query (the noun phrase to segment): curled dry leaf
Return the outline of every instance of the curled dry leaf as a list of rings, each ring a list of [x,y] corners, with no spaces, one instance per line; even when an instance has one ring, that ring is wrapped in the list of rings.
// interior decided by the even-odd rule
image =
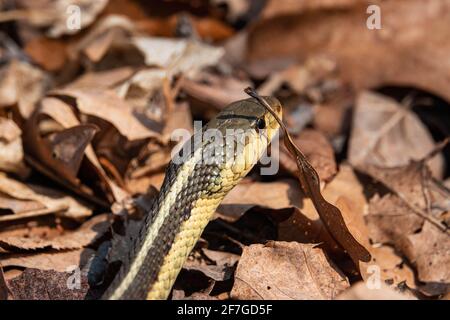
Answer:
[[[362,92],[357,97],[349,146],[348,159],[353,166],[361,166],[368,164],[380,167],[394,167],[406,165],[412,160],[420,160],[433,150],[435,145],[430,132],[413,112],[408,110],[408,106],[401,106],[392,99],[372,92]],[[434,176],[441,177],[443,172],[443,157],[439,155],[428,161]]]
[[[49,84],[49,79],[47,75],[37,68],[34,67],[27,63],[14,60],[0,69],[0,108],[17,105],[21,116],[26,119],[31,115],[34,109],[35,105],[44,94]]]
[[[24,154],[22,145],[21,132],[20,128],[12,120],[0,117],[0,151],[1,149],[0,158],[0,170],[14,173],[24,178],[29,173],[29,169],[26,166],[23,160],[24,158]]]
[[[122,15],[108,15],[101,19],[76,43],[71,47],[72,55],[76,58],[79,56],[86,57],[89,62],[88,65],[92,63],[98,63],[111,51],[113,51],[114,44],[120,47],[125,46],[128,38],[134,29],[134,25],[129,19]],[[118,61],[118,63],[122,63],[125,61]]]
[[[88,124],[84,125],[80,123],[72,107],[61,100],[53,97],[46,97],[41,102],[40,106],[27,123],[26,140],[31,152],[35,160],[44,165],[43,167],[33,162],[37,169],[56,181],[64,185],[98,203],[103,203],[103,201],[95,195],[91,189],[79,181],[78,176],[79,166],[85,154],[88,161],[87,162],[93,169],[93,175],[99,180],[102,187],[108,198],[112,198],[118,201],[125,197],[125,192],[115,185],[113,181],[107,176],[100,163],[91,145],[86,143],[90,142],[89,136],[81,136],[82,139],[75,141],[76,136],[70,137],[72,140],[68,139],[68,145],[59,145],[63,152],[66,147],[70,153],[75,153],[73,157],[66,157],[70,165],[65,164],[51,144],[38,144],[46,128],[44,124],[49,123],[59,135],[68,130],[78,130],[85,128],[86,133],[92,132],[93,129],[98,130],[96,126]],[[77,149],[69,147],[78,143]],[[56,123],[49,122],[48,118],[53,119]],[[56,171],[57,175],[51,174]]]
[[[54,190],[40,186],[32,185],[27,185],[8,177],[0,172],[0,194],[7,195],[9,199],[28,201],[26,202],[21,202],[19,206],[13,201],[10,205],[9,201],[1,200],[6,209],[12,210],[14,214],[0,216],[0,221],[5,221],[12,220],[39,215],[51,213],[66,217],[78,219],[92,215],[92,210],[86,205],[71,197]]]
[[[299,147],[305,155],[308,160],[315,169],[320,177],[321,181],[327,182],[330,181],[337,171],[336,162],[334,158],[334,152],[332,147],[325,136],[319,131],[311,129],[305,129],[297,136],[293,138],[294,141]],[[280,165],[294,176],[298,177],[299,171],[296,162],[291,156],[286,147],[283,144],[280,148]]]
[[[153,128],[149,128],[144,125],[134,116],[132,108],[124,101],[117,96],[114,92],[94,89],[69,89],[52,90],[52,94],[61,97],[68,96],[76,99],[76,106],[80,113],[100,118],[110,123],[124,136],[130,140],[138,140],[158,136],[158,134]]]
[[[83,159],[85,150],[93,138],[97,130],[96,126],[89,124],[82,124],[53,133],[47,138],[42,138],[37,121],[37,117],[31,117],[27,123],[27,127],[25,131],[25,144],[27,153],[31,155],[46,165],[53,172],[74,185],[78,185],[79,181],[77,175]]]
[[[76,266],[81,268],[86,265],[95,253],[95,251],[91,249],[86,248],[84,249],[78,249],[69,251],[53,252],[32,253],[7,255],[3,254],[0,257],[0,264],[4,267],[14,266],[17,267],[34,268],[42,270],[55,270],[61,272],[65,272],[69,268]]]
[[[105,234],[109,229],[110,225],[107,214],[104,214],[93,217],[80,226],[77,230],[65,233],[59,236],[53,237],[47,237],[40,235],[36,235],[32,233],[33,232],[21,235],[21,236],[8,231],[0,232],[0,247],[14,251],[14,249],[24,250],[45,249],[49,248],[57,250],[74,249],[78,249],[89,245],[93,243]]]
[[[234,286],[231,292],[231,297],[237,299],[294,299],[298,300],[313,299],[332,299],[349,286],[348,280],[338,271],[336,266],[332,265],[320,248],[316,248],[310,244],[302,244],[294,242],[270,242],[265,245],[256,244],[245,248],[237,267]]]

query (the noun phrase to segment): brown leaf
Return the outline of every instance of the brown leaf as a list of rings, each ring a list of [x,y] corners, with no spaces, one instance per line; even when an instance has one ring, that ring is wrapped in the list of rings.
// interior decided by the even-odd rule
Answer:
[[[430,282],[441,288],[443,294],[450,289],[450,271],[448,267],[450,264],[450,237],[446,234],[442,232],[426,220],[421,231],[415,234],[411,234],[405,237],[401,246],[403,252],[410,261],[417,267],[418,279],[423,282]]]
[[[5,205],[6,209],[15,210],[13,215],[8,215],[0,216],[0,221],[4,221],[18,219],[38,215],[52,213],[63,216],[77,219],[89,216],[93,213],[90,208],[72,197],[62,194],[58,191],[30,184],[26,185],[18,181],[8,177],[0,172],[0,194],[4,194],[9,197],[2,199],[2,205]],[[8,198],[17,199],[20,201],[8,201]]]
[[[80,300],[84,299],[89,289],[87,277],[84,273],[80,272],[80,283],[77,289],[75,281],[76,273],[60,272],[52,270],[46,270],[32,269],[28,268],[19,276],[9,281],[9,285],[11,289],[14,299],[19,300]],[[70,285],[75,285],[72,289]]]
[[[193,124],[192,126],[193,121],[191,111],[189,104],[185,103],[176,104],[174,109],[170,113],[167,118],[167,121],[164,127],[162,134],[165,141],[169,141],[171,136],[175,130],[185,130],[192,135],[194,131]]]
[[[42,129],[39,125],[42,123],[38,119],[46,120],[48,117],[57,122],[53,124],[57,130],[61,130],[61,126],[66,129],[82,126],[71,106],[59,99],[51,97],[46,97],[41,102],[40,108],[35,113],[28,124],[30,140],[35,140],[35,135],[30,132],[38,131],[36,135],[41,135],[41,131],[45,131],[45,121]],[[56,168],[52,165],[56,160],[50,147],[46,150],[41,146],[36,151],[43,155],[37,158],[46,166],[44,168],[33,163],[35,167],[51,178],[78,193],[89,198],[98,203],[104,203],[104,201],[96,196],[91,188],[81,183],[84,181],[79,181],[77,176],[68,180],[61,179],[61,177],[69,178],[69,176],[62,174],[55,175],[50,173]],[[121,190],[106,174],[92,146],[88,143],[83,152],[79,151],[76,156],[79,157],[86,155],[88,165],[92,167],[94,179],[98,179],[103,190],[106,194],[108,198],[118,201],[122,200],[126,195],[125,191]],[[33,150],[35,145],[31,145]]]
[[[274,18],[274,17],[292,14],[297,14],[320,9],[344,9],[349,7],[362,1],[358,0],[335,0],[331,1],[327,0],[310,0],[302,1],[290,0],[286,0],[281,2],[274,0],[269,0],[263,10],[261,14],[261,18],[266,19]]]
[[[6,281],[4,277],[4,275],[2,267],[0,267],[0,301],[5,300],[7,300],[10,295],[10,290]]]
[[[387,187],[398,197],[416,214],[422,218],[427,220],[443,231],[448,233],[447,227],[442,223],[441,218],[442,214],[449,210],[450,204],[448,200],[450,196],[450,191],[446,188],[438,181],[432,178],[429,170],[423,161],[414,161],[405,166],[390,168],[381,168],[371,165],[365,165],[360,169]]]
[[[446,9],[450,3],[448,0],[427,3],[426,11],[422,0],[404,1],[389,0],[377,3],[382,13],[382,29],[374,31],[366,27],[367,5],[355,0],[352,6],[346,6],[341,10],[326,10],[335,6],[335,2],[330,2],[326,9],[302,12],[298,14],[280,15],[262,21],[250,30],[248,44],[247,63],[267,64],[270,59],[288,59],[303,60],[307,57],[318,54],[325,54],[336,59],[338,69],[341,70],[343,79],[350,82],[354,88],[371,88],[391,84],[415,87],[435,93],[450,101],[448,71],[449,65],[445,55],[449,50],[445,41],[449,36],[449,14]],[[274,71],[269,69],[267,74]]]
[[[38,118],[39,114],[35,113],[29,120],[25,131],[25,147],[27,152],[44,164],[52,171],[75,186],[79,184],[77,176],[85,150],[99,128],[91,124],[82,124],[56,132],[51,135],[47,138],[43,138],[39,130]]]
[[[201,272],[206,276],[211,279],[215,281],[223,281],[227,280],[231,278],[233,273],[233,267],[241,256],[227,252],[210,250],[203,248],[202,253],[213,263],[207,262],[203,259],[188,259],[183,266],[184,269],[189,270],[195,270]]]
[[[113,125],[124,136],[130,140],[138,140],[158,136],[158,133],[151,128],[147,128],[134,116],[132,108],[125,102],[117,96],[114,92],[94,89],[61,89],[52,92],[52,95],[73,97],[76,101],[76,106],[81,113],[97,117],[105,120]]]
[[[11,106],[17,104],[21,116],[26,119],[32,114],[36,103],[44,94],[49,84],[49,80],[48,76],[38,69],[24,62],[13,60],[12,62],[0,69],[0,108]]]
[[[349,162],[354,166],[373,165],[380,167],[396,167],[406,165],[412,160],[420,160],[433,150],[435,146],[433,139],[429,131],[415,114],[408,110],[408,106],[401,106],[392,99],[370,92],[363,92],[357,97],[356,106],[353,117],[353,122],[348,155]],[[441,177],[443,172],[443,159],[441,155],[432,158],[429,163],[434,176]]]
[[[349,286],[348,281],[329,261],[321,249],[316,248],[312,245],[302,244],[294,242],[270,242],[266,245],[252,245],[244,249],[235,274],[235,282],[231,294],[232,298],[241,299],[332,299]]]
[[[336,300],[409,300],[414,298],[400,293],[386,286],[382,285],[380,289],[369,289],[364,282],[358,282],[338,296]]]
[[[141,51],[145,58],[145,63],[149,66],[156,66],[166,70],[168,79],[172,79],[172,77],[180,73],[189,78],[195,76],[202,69],[209,66],[217,64],[224,52],[223,48],[210,46],[202,43],[190,40],[152,37],[134,37],[131,42]]]
[[[21,8],[26,9],[27,22],[37,27],[50,27],[47,32],[48,35],[52,37],[58,37],[78,33],[83,28],[87,27],[94,21],[96,17],[105,7],[108,1],[109,0],[101,0],[93,2],[85,0],[72,0],[69,2],[65,0],[58,0],[56,1],[42,1],[36,2],[20,1]],[[76,5],[82,12],[80,22],[80,28],[68,28],[68,14],[73,12],[68,11],[69,5]]]
[[[336,65],[334,61],[324,56],[315,56],[306,60],[304,64],[291,66],[281,71],[271,75],[269,77],[259,90],[262,95],[272,95],[284,85],[289,87],[295,94],[301,94],[309,96],[309,91],[315,87],[317,87],[323,82],[332,80],[333,73],[336,69]]]
[[[124,46],[131,33],[134,29],[133,23],[127,18],[121,15],[106,15],[106,16],[98,20],[87,32],[81,39],[70,48],[71,53],[75,57],[81,56],[83,59],[85,56],[89,66],[93,63],[99,63],[104,59],[106,59],[108,53],[115,50],[115,45],[122,47]],[[120,59],[112,59],[117,63],[112,67],[118,67],[119,65],[123,65],[126,60],[118,58]],[[143,59],[140,57],[135,57],[137,52],[132,52],[133,57],[129,57],[131,61]]]
[[[108,215],[104,214],[93,217],[80,226],[77,230],[65,233],[55,237],[47,237],[30,233],[20,236],[11,232],[0,232],[0,247],[5,247],[11,249],[31,250],[49,248],[58,250],[71,249],[78,249],[89,245],[93,243],[101,237],[109,230],[110,224],[108,221]]]
[[[292,207],[301,207],[301,203],[303,196],[296,182],[292,180],[282,180],[268,183],[256,182],[248,182],[244,181],[239,184],[227,194],[219,206],[217,210],[219,217],[229,221],[235,221],[247,211],[253,207],[258,206],[265,208],[276,209],[282,209]]]
[[[334,153],[332,147],[324,135],[319,131],[311,129],[304,129],[298,136],[294,137],[294,141],[299,147],[305,155],[308,160],[317,172],[321,180],[326,182],[330,181],[337,171],[336,163],[334,157]],[[282,144],[280,152],[280,165],[293,175],[297,177],[299,173],[296,161],[291,156],[286,147]]]
[[[412,234],[421,228],[424,220],[416,214],[398,197],[392,194],[387,194],[381,198],[377,195],[376,195],[370,199],[368,215],[364,216],[369,229],[369,233],[370,237],[374,243],[385,243],[394,244],[402,237],[406,235]]]
[[[24,155],[21,136],[21,131],[17,125],[12,120],[0,117],[0,150],[3,150],[0,154],[0,170],[15,173],[21,177],[25,177],[29,172],[29,170],[26,166],[24,162]]]
[[[96,72],[89,72],[85,73],[65,87],[71,89],[83,89],[95,87],[99,89],[112,89],[116,86],[122,83],[128,79],[132,76],[134,72],[133,68],[129,67],[120,67],[114,69]]]
[[[86,248],[84,249],[80,249],[69,251],[42,253],[11,254],[6,255],[2,254],[0,258],[0,264],[4,267],[14,266],[17,267],[34,268],[42,270],[54,270],[64,272],[69,268],[76,266],[83,267],[95,253],[95,251],[91,249]]]
[[[245,93],[242,92],[242,88],[247,86],[251,83],[228,76],[219,76],[211,73],[203,72],[194,79],[183,79],[181,83],[181,88],[188,96],[192,101],[192,103],[202,109],[208,110],[214,108],[213,111],[220,110],[229,104],[235,101],[240,100],[245,98]]]
[[[44,37],[38,37],[26,43],[24,50],[33,60],[36,63],[46,70],[49,71],[58,71],[62,69],[67,61],[68,57],[65,43],[59,40],[51,39]]]
[[[367,282],[369,282],[379,275],[379,279],[378,279],[382,284],[394,289],[398,289],[402,290],[405,289],[405,285],[411,289],[416,289],[415,276],[414,272],[403,258],[398,255],[392,247],[386,246],[378,246],[376,247],[371,247],[370,252],[373,258],[371,262],[366,264],[360,262],[360,267],[362,278]],[[379,271],[379,274],[374,273]]]

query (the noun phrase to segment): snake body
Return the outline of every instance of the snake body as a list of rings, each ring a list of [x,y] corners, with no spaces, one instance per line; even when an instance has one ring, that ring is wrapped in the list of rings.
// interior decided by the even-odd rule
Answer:
[[[178,154],[178,161],[171,160],[167,168],[163,184],[150,212],[145,216],[143,224],[130,249],[127,259],[104,294],[104,299],[166,299],[169,295],[176,278],[184,263],[216,209],[225,196],[251,169],[259,159],[279,128],[279,124],[271,114],[253,98],[231,103],[198,132],[191,137]],[[275,98],[265,97],[274,110],[281,117],[281,105]]]

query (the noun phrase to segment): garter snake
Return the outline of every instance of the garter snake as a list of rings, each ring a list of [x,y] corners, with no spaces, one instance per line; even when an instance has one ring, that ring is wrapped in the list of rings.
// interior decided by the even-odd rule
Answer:
[[[130,249],[128,256],[103,296],[104,299],[166,299],[169,295],[176,278],[189,254],[223,198],[251,169],[261,156],[279,129],[279,125],[273,116],[254,98],[231,103],[206,125],[189,139],[168,165],[163,184],[150,212],[145,216],[143,224]],[[271,97],[264,97],[281,119],[282,109],[278,99]]]

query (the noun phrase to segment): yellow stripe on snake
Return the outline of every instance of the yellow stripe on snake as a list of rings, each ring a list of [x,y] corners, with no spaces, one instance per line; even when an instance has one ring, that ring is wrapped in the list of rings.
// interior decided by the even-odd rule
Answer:
[[[198,132],[194,134],[168,166],[163,184],[151,211],[146,216],[140,232],[135,238],[128,257],[103,296],[104,299],[167,299],[174,283],[185,261],[224,197],[256,164],[279,129],[279,124],[271,114],[261,105],[252,98],[231,103]],[[271,97],[264,97],[281,119],[282,108],[278,100]]]

